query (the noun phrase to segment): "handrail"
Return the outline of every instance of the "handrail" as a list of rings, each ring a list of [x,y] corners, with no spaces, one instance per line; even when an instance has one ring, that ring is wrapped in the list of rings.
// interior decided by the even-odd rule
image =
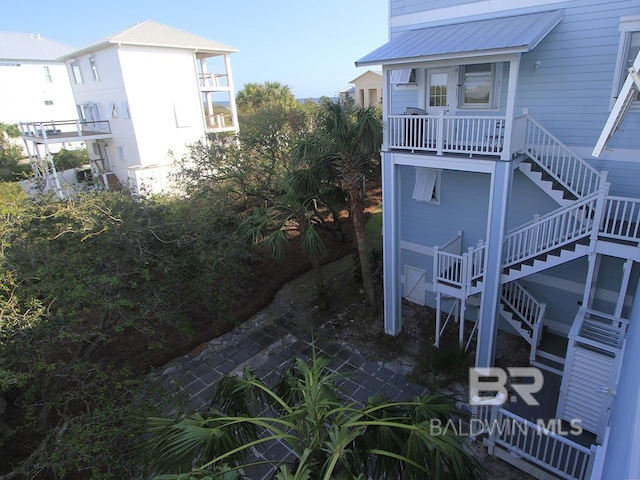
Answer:
[[[533,331],[536,324],[538,324],[543,320],[542,316],[544,312],[544,304],[539,302],[526,290],[516,281],[512,281],[503,285],[501,296],[502,301],[506,305]]]
[[[600,188],[603,174],[581,158],[537,122],[527,115],[524,150],[530,158],[534,161],[571,193],[579,199],[594,193]]]
[[[439,247],[434,247],[434,282],[439,282],[444,283],[464,289],[469,293],[473,283],[483,277],[485,266],[485,253],[486,245],[481,240],[476,247],[469,247],[464,254],[457,254],[444,251],[441,251]]]
[[[447,242],[443,245],[439,247],[439,251],[449,253],[457,254],[461,254],[462,249],[462,245],[463,231],[458,231],[456,236]]]
[[[537,217],[535,221],[513,231],[505,236],[503,246],[503,267],[507,267],[527,260],[582,238],[589,236],[593,227],[593,219],[597,217],[596,207],[602,208],[602,202],[598,202],[599,195],[592,195],[568,207],[542,217]]]
[[[606,196],[602,223],[599,235],[605,237],[622,240],[640,241],[640,199],[635,199],[612,196]]]
[[[511,412],[502,407],[481,407],[479,420],[483,425],[483,433],[488,434],[487,440],[492,454],[494,444],[498,445],[530,462],[539,466],[565,479],[574,480],[587,480],[590,475],[596,450],[595,445],[589,448],[579,444],[545,427],[557,425],[558,420],[551,420],[545,425],[534,423]]]

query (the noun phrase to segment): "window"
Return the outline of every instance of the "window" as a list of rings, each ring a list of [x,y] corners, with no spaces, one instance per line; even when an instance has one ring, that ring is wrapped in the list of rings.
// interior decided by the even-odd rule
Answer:
[[[120,160],[124,161],[125,160],[125,156],[123,147],[121,146],[119,146],[117,147],[118,153]]]
[[[437,170],[433,170],[420,167],[416,167],[415,183],[413,193],[413,199],[418,201],[437,204],[440,204],[440,182],[441,172]]]
[[[462,83],[461,106],[468,107],[488,107],[492,105],[493,68],[492,64],[487,63],[483,64],[467,65],[462,67]]]
[[[115,102],[110,102],[108,105],[107,114],[107,118],[117,119],[118,117],[118,113],[117,111]]]
[[[628,68],[632,66],[640,50],[640,15],[621,17],[619,29],[621,33],[617,62],[612,91],[612,96],[611,105],[612,107],[628,75]],[[640,92],[632,108],[638,107],[640,99]]]
[[[90,64],[90,68],[92,75],[93,81],[99,81],[99,77],[95,59],[92,55],[89,59]]]
[[[52,83],[52,78],[49,67],[47,66],[43,66],[43,70],[45,78],[46,83]]]
[[[74,81],[75,84],[82,84],[83,82],[82,76],[79,64],[75,62],[71,64],[71,68]]]
[[[392,70],[390,73],[390,83],[397,85],[416,85],[415,77],[415,73],[413,69],[402,69],[400,70]]]

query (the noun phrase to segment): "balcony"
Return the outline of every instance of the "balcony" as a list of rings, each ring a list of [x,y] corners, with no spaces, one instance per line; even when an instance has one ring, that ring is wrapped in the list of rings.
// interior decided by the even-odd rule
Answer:
[[[21,122],[20,127],[23,139],[28,140],[40,144],[59,143],[77,141],[82,141],[108,138],[112,137],[110,125],[108,120],[89,121],[71,120],[66,121],[30,122]]]
[[[437,155],[452,154],[481,155],[502,158],[510,158],[512,154],[522,150],[524,143],[524,129],[526,117],[522,116],[516,118],[513,125],[513,130],[510,139],[505,137],[506,133],[507,119],[503,116],[454,116],[442,114],[438,115],[391,115],[387,117],[388,127],[388,149],[408,150],[412,152],[429,152]]]

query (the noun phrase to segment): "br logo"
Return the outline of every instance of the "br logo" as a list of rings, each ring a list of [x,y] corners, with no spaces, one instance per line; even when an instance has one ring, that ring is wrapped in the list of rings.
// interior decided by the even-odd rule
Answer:
[[[541,390],[544,383],[543,373],[538,368],[530,367],[509,367],[505,369],[493,367],[494,368],[469,368],[469,396],[471,405],[503,405],[511,395],[511,401],[515,401],[519,396],[527,405],[536,406],[540,404],[532,395]],[[508,391],[507,386],[514,392]]]

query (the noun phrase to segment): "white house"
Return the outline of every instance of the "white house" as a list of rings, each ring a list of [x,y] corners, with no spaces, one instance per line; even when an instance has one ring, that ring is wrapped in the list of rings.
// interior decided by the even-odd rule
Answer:
[[[76,117],[75,102],[65,64],[57,59],[61,56],[73,50],[74,47],[33,34],[13,32],[0,32],[0,122],[14,124],[24,121],[63,119],[71,119]]]
[[[637,373],[640,357],[640,111],[638,71],[640,67],[640,5],[636,0],[428,1],[389,0],[389,42],[355,62],[358,67],[383,66],[383,199],[385,330],[393,336],[401,332],[401,298],[436,308],[436,345],[445,329],[454,328],[462,348],[476,348],[476,367],[494,366],[498,328],[521,336],[528,346],[530,363],[542,373],[544,388],[537,392],[538,408],[521,402],[477,407],[478,420],[512,428],[479,431],[490,452],[541,478],[609,479],[640,478],[640,378]],[[579,425],[568,432],[537,428],[537,420],[558,427]]]
[[[80,137],[87,143],[93,177],[105,188],[120,188],[125,184],[135,193],[160,193],[170,190],[169,177],[175,159],[187,154],[187,146],[201,140],[210,132],[237,132],[238,128],[234,88],[229,56],[237,50],[224,44],[159,23],[147,20],[61,56],[71,80],[77,111],[74,122],[23,122],[23,138],[31,147],[35,158],[49,158],[49,144]],[[49,160],[39,163],[56,170]],[[55,179],[52,186],[60,191]],[[52,172],[41,172],[46,176]]]

